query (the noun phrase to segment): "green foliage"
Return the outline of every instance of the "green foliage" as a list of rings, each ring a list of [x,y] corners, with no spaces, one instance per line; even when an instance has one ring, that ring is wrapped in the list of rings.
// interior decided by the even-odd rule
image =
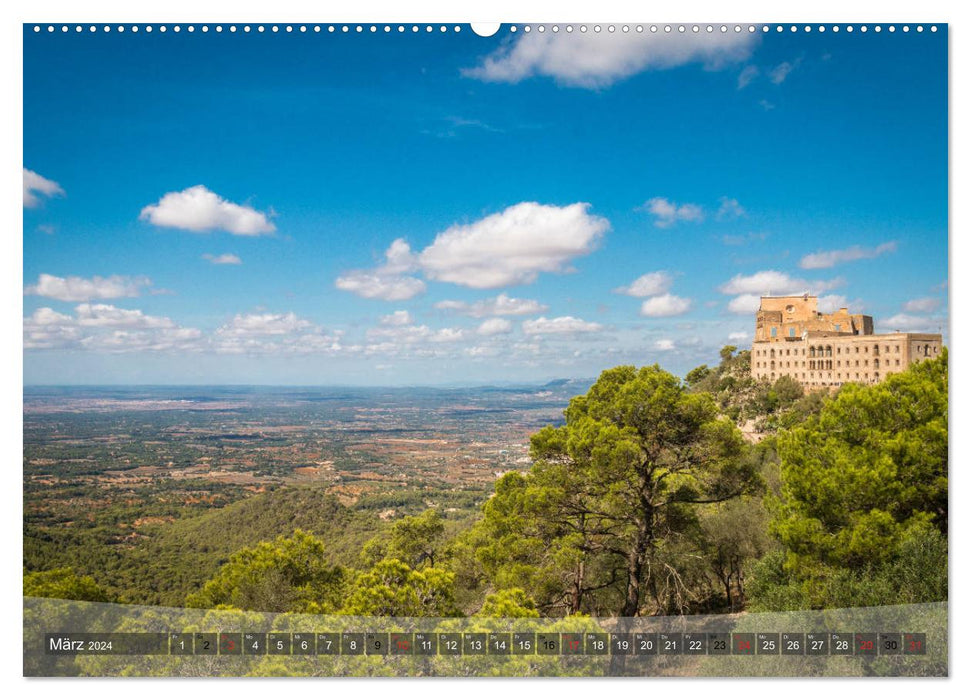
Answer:
[[[182,605],[187,595],[199,590],[236,551],[289,534],[298,528],[324,541],[329,561],[346,566],[356,565],[364,543],[384,526],[373,513],[350,510],[320,488],[311,485],[279,489],[255,495],[217,509],[154,526],[134,546],[115,544],[102,527],[88,529],[68,528],[56,540],[45,533],[25,534],[25,564],[30,571],[69,566],[80,574],[95,575],[111,597],[119,602],[175,606]]]
[[[711,376],[713,370],[705,364],[695,368],[688,372],[685,376],[685,380],[689,387],[695,387],[710,376]]]
[[[759,558],[769,549],[771,542],[766,530],[769,516],[760,499],[748,495],[712,508],[704,512],[700,521],[703,537],[700,542],[700,548],[709,567],[724,589],[725,603],[729,612],[741,609],[746,597],[746,591],[744,571],[748,562]]]
[[[684,533],[695,530],[699,505],[725,502],[758,487],[752,464],[743,458],[746,449],[738,430],[728,421],[717,419],[717,408],[708,394],[688,393],[676,377],[656,367],[618,367],[604,372],[586,395],[571,400],[563,427],[546,427],[532,437],[531,450],[536,461],[529,475],[508,474],[497,482],[495,496],[485,505],[483,520],[469,536],[484,576],[496,590],[522,588],[544,614],[585,612],[591,614],[632,616],[647,611],[683,611],[692,599],[704,598],[684,573],[694,544]]]
[[[760,432],[774,433],[779,427],[791,427],[810,415],[818,413],[826,392],[805,393],[800,383],[788,376],[782,376],[773,383],[763,380],[757,380],[750,376],[750,351],[737,352],[736,346],[726,346],[720,351],[721,363],[713,369],[703,365],[692,370],[684,377],[690,391],[697,393],[708,393],[712,395],[721,413],[740,425],[752,420]]]
[[[425,566],[434,566],[445,535],[445,522],[440,512],[434,509],[430,509],[416,516],[407,516],[395,522],[386,536],[372,539],[366,544],[362,553],[362,559],[367,565],[372,565],[385,558],[401,560],[414,568]]]
[[[836,397],[825,402],[819,414],[777,436],[783,487],[771,528],[783,547],[783,554],[776,554],[756,571],[758,604],[764,609],[797,601],[814,607],[932,601],[946,595],[946,553],[948,461],[948,434],[947,351],[938,359],[922,362],[874,386],[845,385]]]
[[[79,576],[69,567],[30,573],[25,573],[23,580],[23,596],[28,597],[37,597],[96,602],[109,602],[109,597],[106,591],[96,583],[91,576]]]
[[[228,608],[274,612],[330,613],[341,604],[345,574],[344,570],[327,562],[324,544],[318,539],[298,529],[291,537],[280,537],[272,542],[261,542],[254,546],[237,552],[200,591],[187,597],[187,607],[210,608]]]
[[[529,599],[525,592],[520,588],[504,590],[488,595],[478,617],[512,618],[538,618],[540,614],[533,601]]]
[[[396,559],[384,559],[368,571],[358,574],[351,586],[345,603],[339,613],[346,615],[401,617],[452,617],[460,614],[454,600],[454,586],[455,574],[441,569],[429,567],[419,571]]]

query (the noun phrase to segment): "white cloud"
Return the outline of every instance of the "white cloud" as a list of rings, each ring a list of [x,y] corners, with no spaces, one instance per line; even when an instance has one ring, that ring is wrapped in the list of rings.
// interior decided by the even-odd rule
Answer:
[[[299,318],[292,312],[278,314],[268,313],[236,314],[231,321],[217,330],[217,335],[242,337],[247,336],[274,336],[291,334],[295,332],[311,329],[313,325],[309,321]]]
[[[210,339],[210,346],[215,352],[223,354],[272,355],[319,353],[332,355],[343,350],[340,332],[328,333],[309,321],[299,317],[293,312],[281,313],[254,313],[238,314],[214,332]]]
[[[402,239],[395,240],[385,254],[386,263],[376,269],[351,271],[340,276],[336,281],[337,288],[365,297],[396,301],[412,298],[426,289],[422,279],[405,274],[421,271],[430,279],[481,289],[533,282],[541,272],[569,272],[572,258],[591,253],[610,225],[606,219],[588,214],[589,204],[578,203],[562,207],[523,202],[470,224],[455,224],[437,235],[434,241],[419,254],[413,254],[408,244]],[[536,302],[516,299],[501,295],[494,300],[466,304],[454,301],[438,302],[437,307],[480,316],[531,313],[544,308]]]
[[[888,318],[878,320],[877,325],[885,332],[891,332],[898,331],[902,332],[937,333],[942,327],[946,325],[943,319],[916,316],[904,313],[900,313]]]
[[[750,332],[746,332],[731,332],[728,336],[729,340],[739,342],[748,340],[751,336]]]
[[[23,319],[23,343],[24,349],[45,349],[69,347],[77,342],[80,338],[81,334],[72,317],[59,313],[48,307],[43,307],[34,311],[32,315]]]
[[[885,254],[895,252],[898,244],[894,241],[889,241],[872,248],[865,248],[857,245],[844,249],[818,252],[804,256],[800,261],[799,266],[803,269],[818,269],[829,268],[839,264],[858,260],[875,258]]]
[[[465,331],[461,329],[451,328],[445,328],[433,331],[429,338],[430,342],[437,343],[452,343],[461,340],[465,337]]]
[[[257,236],[274,232],[276,228],[269,219],[269,215],[251,207],[230,202],[212,192],[202,185],[197,185],[178,192],[168,192],[157,203],[143,207],[139,218],[161,227],[174,228],[196,232],[219,230],[242,236]]]
[[[379,299],[389,301],[404,301],[422,293],[425,289],[425,284],[420,279],[409,277],[386,276],[362,271],[352,271],[338,278],[335,284],[338,289],[350,292],[369,299]]]
[[[754,65],[748,65],[739,73],[737,83],[737,89],[742,90],[752,82],[759,74],[759,68]]]
[[[402,239],[395,239],[385,253],[385,264],[372,270],[356,270],[348,272],[336,279],[335,286],[339,289],[353,293],[364,298],[391,301],[403,301],[423,293],[426,287],[422,280],[403,274],[415,270],[415,259],[407,242]]]
[[[145,314],[140,310],[134,309],[122,309],[109,304],[97,304],[83,303],[76,306],[77,322],[79,326],[86,326],[120,328],[172,328],[176,325],[170,318],[152,316]]]
[[[521,34],[516,40],[506,43],[484,59],[479,66],[463,71],[463,75],[489,82],[516,83],[533,76],[547,76],[564,85],[593,89],[604,88],[617,81],[643,71],[668,69],[699,62],[707,69],[714,70],[748,59],[759,38],[756,33],[734,32],[707,34],[650,32],[632,33],[558,32]]]
[[[396,310],[392,314],[381,316],[378,322],[382,325],[389,326],[403,326],[411,324],[413,321],[410,313],[406,310]]]
[[[928,313],[936,310],[941,305],[941,300],[933,297],[927,297],[910,300],[904,303],[902,307],[904,312],[913,313]]]
[[[41,202],[41,196],[45,197],[62,196],[66,193],[57,182],[48,179],[29,169],[23,167],[23,207],[32,208],[39,206]]]
[[[502,353],[502,349],[495,346],[474,346],[463,349],[463,353],[468,357],[475,358],[494,357]]]
[[[785,273],[773,270],[765,270],[749,275],[737,275],[719,287],[719,291],[724,294],[753,294],[786,295],[802,294],[811,291],[825,291],[841,285],[845,282],[840,278],[829,280],[808,281],[800,278],[794,278]]]
[[[89,279],[73,276],[64,278],[43,273],[39,275],[37,283],[26,287],[24,293],[30,295],[36,295],[69,302],[89,301],[95,299],[110,299],[139,296],[141,288],[151,285],[151,281],[145,277],[133,277],[114,275],[107,277],[95,276]]]
[[[679,221],[699,222],[704,219],[704,211],[699,205],[689,203],[680,205],[663,197],[655,197],[645,202],[642,208],[648,211],[654,218],[654,226],[661,228],[667,228]]]
[[[754,314],[760,308],[761,300],[760,295],[746,294],[742,294],[730,300],[727,307],[730,312],[737,314]]]
[[[646,299],[642,304],[640,314],[647,317],[667,317],[680,315],[685,313],[690,310],[692,304],[691,300],[668,293]]]
[[[769,78],[771,82],[777,85],[785,81],[787,77],[795,67],[794,63],[787,62],[783,62],[769,72]]]
[[[673,351],[676,347],[674,341],[670,339],[660,339],[655,342],[654,346],[656,350],[663,351]]]
[[[45,307],[38,309],[23,321],[24,349],[64,349],[77,348],[100,352],[115,353],[145,351],[190,351],[202,348],[202,332],[196,329],[179,327],[171,319],[146,315],[141,310],[122,309],[106,304],[84,304],[76,306],[76,317],[61,314]]]
[[[547,306],[535,300],[512,298],[501,292],[497,297],[478,301],[471,303],[453,300],[446,300],[438,302],[434,305],[437,309],[447,310],[477,318],[488,316],[511,316],[541,313],[547,310]]]
[[[512,322],[507,319],[501,318],[492,318],[486,320],[481,323],[476,332],[480,335],[491,336],[491,335],[506,334],[512,332]]]
[[[81,339],[79,345],[87,350],[110,353],[185,351],[196,351],[202,348],[200,341],[202,334],[198,329],[173,327],[148,330],[113,330],[108,333],[88,336]]]
[[[540,272],[566,272],[571,259],[592,252],[603,234],[609,229],[609,222],[604,218],[588,214],[589,203],[577,203],[562,207],[524,202],[470,224],[453,226],[438,235],[432,244],[423,250],[417,259],[421,268],[429,278],[480,289],[533,282]]]
[[[522,323],[523,332],[528,335],[570,334],[596,332],[601,331],[603,327],[599,323],[589,322],[570,316],[564,316],[550,319],[543,317],[531,320],[527,320]]]
[[[236,255],[231,253],[227,253],[216,255],[206,253],[201,257],[215,265],[238,265],[242,264],[242,260]]]
[[[657,271],[644,274],[626,286],[620,287],[614,290],[614,292],[640,298],[644,297],[653,296],[666,293],[670,288],[673,282],[672,276],[665,271]]]
[[[729,198],[724,196],[720,198],[720,205],[715,218],[721,220],[725,220],[743,217],[746,215],[746,211],[735,198]]]
[[[825,295],[818,298],[818,310],[823,313],[832,313],[842,308],[849,308],[849,303],[846,297],[841,295]]]
[[[403,346],[424,346],[428,344],[444,344],[457,342],[465,337],[465,332],[461,329],[452,328],[432,329],[425,325],[392,325],[369,329],[365,334],[370,344],[366,347],[369,354],[379,353],[398,354]]]

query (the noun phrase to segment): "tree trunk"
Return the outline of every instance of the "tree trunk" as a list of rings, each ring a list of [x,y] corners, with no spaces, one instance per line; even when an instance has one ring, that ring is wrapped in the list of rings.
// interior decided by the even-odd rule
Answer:
[[[577,570],[575,574],[573,591],[571,596],[570,613],[574,614],[579,612],[582,600],[584,573],[584,562],[580,560]]]
[[[650,542],[650,533],[647,518],[638,522],[636,536],[627,557],[627,588],[624,605],[620,613],[620,617],[637,617],[640,607],[640,588],[645,556],[648,550]]]

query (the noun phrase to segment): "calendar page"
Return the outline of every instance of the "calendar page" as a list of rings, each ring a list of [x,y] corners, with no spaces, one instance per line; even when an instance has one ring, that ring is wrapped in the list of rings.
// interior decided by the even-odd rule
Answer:
[[[948,676],[948,25],[944,23],[232,23],[100,23],[23,24],[23,672],[25,676],[628,677]]]

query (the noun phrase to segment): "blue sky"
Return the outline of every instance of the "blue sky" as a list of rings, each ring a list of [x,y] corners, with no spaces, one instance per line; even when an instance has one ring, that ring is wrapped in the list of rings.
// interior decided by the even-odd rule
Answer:
[[[615,364],[659,364],[678,373],[716,360],[719,347],[750,343],[758,293],[817,292],[825,308],[843,305],[874,316],[879,330],[947,330],[947,36],[939,32],[656,34],[515,32],[482,39],[471,32],[256,33],[35,33],[27,26],[24,39],[24,383],[438,384],[590,377]]]

